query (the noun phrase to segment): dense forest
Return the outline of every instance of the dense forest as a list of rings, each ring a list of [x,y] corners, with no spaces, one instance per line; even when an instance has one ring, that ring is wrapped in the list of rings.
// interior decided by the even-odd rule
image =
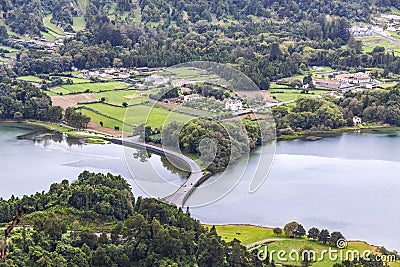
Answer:
[[[218,236],[214,228],[208,229],[190,217],[189,211],[183,211],[154,199],[134,198],[130,187],[124,178],[110,174],[106,175],[84,172],[71,184],[65,180],[58,184],[52,184],[49,191],[21,198],[11,197],[9,201],[0,200],[1,222],[11,221],[19,205],[27,206],[27,214],[19,223],[27,227],[16,229],[8,246],[9,253],[6,261],[1,266],[168,266],[237,266],[264,266],[236,240],[227,243]]]
[[[23,5],[17,5],[12,2],[3,0],[0,5],[7,24],[17,32],[38,35],[44,31],[42,21],[43,15],[52,14],[53,22],[71,31],[70,22],[74,16],[84,14],[86,30],[78,32],[75,37],[65,41],[64,45],[54,51],[39,51],[31,50],[20,54],[14,67],[15,72],[20,75],[69,71],[73,66],[82,69],[86,69],[111,66],[138,67],[147,66],[151,67],[170,66],[180,63],[198,60],[213,61],[233,64],[249,76],[263,89],[268,89],[270,81],[294,75],[309,66],[318,65],[337,67],[342,70],[351,67],[375,67],[386,68],[393,73],[400,73],[400,59],[393,54],[379,48],[367,54],[360,53],[360,45],[350,35],[349,29],[351,21],[368,21],[375,11],[388,9],[388,5],[399,6],[398,1],[310,1],[293,0],[289,1],[264,0],[250,1],[169,1],[144,0],[134,3],[130,1],[99,1],[89,0],[84,7],[73,1],[50,2],[46,1],[22,1]],[[36,12],[29,19],[19,18],[27,12],[20,12],[25,8]],[[342,48],[347,44],[348,48]]]
[[[393,126],[400,126],[400,101],[399,97],[400,93],[399,88],[386,91],[380,91],[366,90],[362,92],[355,93],[349,92],[342,98],[325,97],[325,99],[315,98],[299,98],[295,103],[294,107],[290,108],[286,106],[276,107],[272,109],[276,123],[278,135],[292,135],[296,132],[307,130],[323,130],[336,129],[340,127],[354,125],[353,118],[356,115],[366,122],[383,122]]]
[[[90,122],[90,118],[71,108],[67,109],[64,116],[62,107],[56,106],[52,106],[51,98],[41,89],[28,82],[11,79],[2,76],[0,79],[0,119],[5,120],[14,120],[18,121],[27,120],[35,120],[53,122],[59,122],[63,121],[72,126],[78,128],[86,128],[88,123]]]
[[[7,79],[8,78],[0,77],[0,119],[14,119],[16,120],[29,119],[58,122],[62,117],[62,109],[59,107],[53,107],[51,104],[51,99],[41,90],[30,83]]]
[[[190,210],[184,211],[155,199],[135,198],[128,183],[120,176],[98,174],[85,171],[72,183],[66,180],[52,184],[48,192],[39,192],[33,195],[19,198],[13,196],[8,200],[0,199],[0,222],[4,225],[12,220],[18,208],[24,206],[27,214],[18,219],[18,226],[11,232],[7,245],[7,252],[5,260],[0,262],[1,267],[32,266],[60,267],[67,266],[172,266],[197,266],[202,267],[227,266],[236,266],[271,267],[275,266],[273,260],[267,259],[261,262],[257,257],[258,250],[250,252],[236,239],[227,243],[217,233],[215,227],[206,227],[190,217]],[[310,237],[326,243],[327,237],[342,238],[341,233],[336,232],[331,234],[326,230],[312,228],[309,232]],[[287,236],[300,237],[306,235],[305,228],[293,221],[285,226],[284,230]],[[362,260],[335,265],[335,267],[370,266],[384,267],[384,263]],[[305,266],[312,266],[309,261]],[[281,233],[282,229],[277,228]]]

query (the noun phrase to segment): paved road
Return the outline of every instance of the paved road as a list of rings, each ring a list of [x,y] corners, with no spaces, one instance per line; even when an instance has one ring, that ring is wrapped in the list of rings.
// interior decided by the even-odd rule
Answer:
[[[190,158],[180,153],[164,149],[160,147],[148,144],[138,141],[138,137],[131,137],[133,138],[129,138],[119,139],[121,138],[108,139],[111,141],[125,146],[137,148],[146,148],[148,151],[166,156],[171,156],[186,163],[190,170],[191,174],[186,181],[176,192],[171,195],[165,197],[162,199],[179,207],[183,207],[187,199],[197,186],[201,185],[204,181],[210,177],[210,173],[204,173],[202,169],[199,164]]]

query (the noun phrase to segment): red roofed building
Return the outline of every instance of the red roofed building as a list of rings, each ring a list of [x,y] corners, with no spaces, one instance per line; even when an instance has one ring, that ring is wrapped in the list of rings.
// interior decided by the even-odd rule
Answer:
[[[337,80],[340,82],[351,83],[355,84],[366,83],[370,83],[372,80],[369,75],[365,73],[359,72],[360,73],[350,74],[341,74],[336,76],[336,80]]]

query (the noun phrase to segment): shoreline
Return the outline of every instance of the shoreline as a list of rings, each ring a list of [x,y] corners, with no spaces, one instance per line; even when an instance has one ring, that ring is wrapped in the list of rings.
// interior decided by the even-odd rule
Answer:
[[[367,123],[360,126],[351,126],[327,130],[306,130],[294,133],[293,135],[286,135],[276,136],[276,141],[292,141],[296,140],[311,141],[319,140],[325,137],[331,137],[347,133],[358,132],[362,133],[370,131],[373,133],[379,131],[400,131],[400,126],[393,126],[386,124],[377,124]],[[104,131],[89,128],[85,129],[78,129],[63,123],[57,123],[40,121],[26,120],[18,121],[17,120],[0,120],[1,123],[24,123],[30,125],[40,126],[52,131],[56,131],[72,137],[78,138],[101,139],[105,142],[107,138],[119,138],[125,134],[120,130],[118,135],[109,133],[114,130],[108,128],[104,128]]]
[[[209,229],[214,226],[217,228],[217,233],[222,236],[228,239],[238,238],[239,237],[246,234],[251,235],[251,229],[256,229],[268,231],[273,231],[274,228],[278,227],[283,230],[283,226],[275,226],[277,227],[248,224],[235,224],[237,223],[229,224],[214,224],[202,223],[202,225]],[[283,232],[281,235],[274,235],[274,237],[264,238],[261,235],[259,240],[244,245],[249,248],[255,247],[249,245],[262,245],[273,242],[278,241],[290,240],[305,241],[314,241],[307,238],[307,234],[304,238],[295,238],[293,239],[286,236]],[[357,245],[362,244],[362,247],[369,247],[375,253],[381,253],[379,251],[382,247],[386,249],[390,252],[395,252],[395,250],[391,250],[383,245],[378,245],[374,244],[369,241],[359,239],[346,239],[348,244],[347,249],[355,249],[354,247]],[[218,227],[226,227],[229,229],[218,229]],[[399,263],[400,261],[398,260],[395,262]]]
[[[366,133],[370,130],[372,135],[373,132],[384,131],[400,131],[400,126],[393,126],[385,124],[380,124],[370,125],[366,125],[361,127],[356,126],[350,127],[344,127],[336,129],[324,130],[317,130],[315,131],[311,130],[307,130],[295,133],[294,135],[285,135],[277,136],[277,141],[292,141],[296,140],[311,141],[316,141],[321,139],[325,137],[329,137],[336,136],[347,133],[354,133],[358,132],[362,133]]]

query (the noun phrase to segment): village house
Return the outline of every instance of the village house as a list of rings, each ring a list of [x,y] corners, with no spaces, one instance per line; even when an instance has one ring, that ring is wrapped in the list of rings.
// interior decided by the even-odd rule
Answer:
[[[350,86],[349,85],[348,83],[345,83],[334,80],[320,79],[318,79],[314,81],[314,84],[316,88],[325,89],[334,89],[332,90],[340,89],[346,87]]]
[[[353,34],[354,37],[364,37],[371,36],[372,34],[372,30],[366,27],[355,27],[350,29],[350,33]]]
[[[153,83],[154,86],[160,86],[165,84],[169,82],[169,79],[157,74],[153,74],[153,75],[146,77],[145,80],[146,83]]]
[[[104,72],[107,74],[113,74],[117,72],[118,71],[114,68],[108,68],[104,69]]]
[[[185,80],[173,80],[171,83],[172,87],[181,87],[185,85],[187,81]]]
[[[201,97],[197,94],[190,94],[192,95],[187,95],[183,97],[184,101],[190,101],[199,100],[200,98]]]
[[[378,86],[374,83],[369,83],[365,84],[365,87],[368,89],[376,89],[377,87]]]
[[[372,80],[368,74],[360,72],[352,74],[341,74],[336,76],[336,80],[340,81],[339,82],[356,84],[367,83],[373,82],[372,81]]]
[[[356,116],[353,117],[353,122],[355,126],[356,126],[362,123],[362,121],[360,117]]]
[[[126,79],[130,77],[130,74],[125,72],[122,72],[118,74],[118,78],[122,79]]]
[[[149,70],[149,68],[147,67],[138,67],[140,68],[135,68],[136,72],[141,73],[150,71]]]
[[[227,109],[233,111],[237,111],[242,109],[243,105],[241,101],[239,100],[233,99],[229,99],[231,100],[226,101],[225,105],[225,109]]]
[[[165,99],[162,101],[169,104],[174,103],[182,99],[179,97],[175,97],[177,98],[171,98]]]
[[[140,89],[138,90],[143,89],[145,88],[145,85],[140,83],[136,83],[135,85],[134,83],[134,88],[136,89]]]

